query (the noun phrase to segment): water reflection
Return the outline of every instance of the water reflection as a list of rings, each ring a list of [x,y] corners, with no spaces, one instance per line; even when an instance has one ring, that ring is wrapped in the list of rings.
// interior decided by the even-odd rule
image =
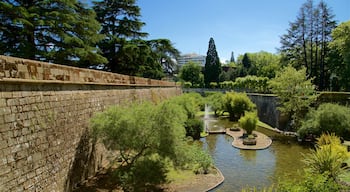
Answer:
[[[301,170],[304,166],[301,160],[302,156],[301,153],[307,153],[309,150],[294,143],[281,143],[275,140],[269,149],[253,151],[247,150],[240,150],[232,147],[232,138],[223,134],[218,135],[210,135],[206,138],[202,138],[203,147],[209,151],[213,158],[216,166],[221,170],[225,177],[225,182],[219,187],[212,191],[241,191],[242,188],[248,186],[255,186],[259,188],[270,185],[275,182],[280,178],[282,179],[286,176],[289,178],[298,178],[298,170]],[[214,123],[218,126],[228,127],[230,123],[225,120],[219,120]]]

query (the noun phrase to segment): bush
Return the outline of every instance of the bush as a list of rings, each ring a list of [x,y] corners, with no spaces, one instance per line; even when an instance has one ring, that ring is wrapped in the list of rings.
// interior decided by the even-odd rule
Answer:
[[[254,129],[255,131],[257,123],[258,122],[258,118],[255,112],[246,112],[245,115],[240,118],[239,121],[240,126],[246,131],[248,135],[251,135]]]
[[[225,94],[224,99],[224,108],[229,114],[231,122],[232,121],[236,121],[243,115],[245,111],[254,111],[256,107],[256,106],[249,98],[245,93],[241,93],[229,92]]]
[[[190,82],[183,82],[182,85],[184,88],[188,88],[192,87],[192,83]]]
[[[262,93],[268,92],[268,82],[269,78],[265,77],[262,77],[252,76],[249,75],[245,77],[240,77],[236,79],[234,83],[234,87],[238,89],[242,89],[246,91],[253,92],[264,92]]]
[[[216,82],[210,82],[209,86],[211,87],[209,88],[217,88],[218,87],[218,83]]]
[[[213,111],[214,111],[215,115],[218,115],[218,111],[222,111],[223,109],[223,104],[224,94],[220,92],[215,92],[207,96],[205,100],[206,100],[206,103],[210,106]]]
[[[329,103],[325,103],[320,105],[316,110],[312,110],[307,114],[306,119],[301,124],[301,128],[297,131],[301,137],[306,137],[309,133],[314,135],[319,136],[323,133],[334,133],[338,136],[346,139],[350,139],[350,109],[347,107]]]
[[[343,163],[348,159],[348,155],[347,148],[341,144],[340,139],[333,134],[329,135],[330,134],[324,134],[317,140],[317,148],[311,153],[306,155],[304,160],[307,166],[311,173],[326,174],[330,179],[336,180],[340,174],[344,172]]]
[[[196,140],[200,139],[200,134],[203,130],[203,121],[195,118],[193,119],[188,119],[185,124],[186,134],[186,136],[189,136]]]

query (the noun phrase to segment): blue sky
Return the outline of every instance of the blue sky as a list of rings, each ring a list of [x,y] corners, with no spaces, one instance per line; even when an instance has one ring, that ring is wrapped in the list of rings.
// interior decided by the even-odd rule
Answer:
[[[137,4],[141,9],[141,20],[147,24],[141,30],[150,34],[148,39],[166,38],[171,40],[176,48],[182,53],[196,53],[206,55],[208,44],[210,37],[214,38],[218,54],[222,61],[230,58],[232,50],[236,57],[247,52],[258,52],[262,50],[274,53],[280,45],[279,41],[281,35],[285,34],[289,26],[289,22],[295,21],[301,6],[307,0],[137,0]],[[342,22],[350,20],[350,0],[325,0],[326,4],[330,7],[335,15],[335,20]],[[315,4],[318,4],[319,0],[314,0]]]

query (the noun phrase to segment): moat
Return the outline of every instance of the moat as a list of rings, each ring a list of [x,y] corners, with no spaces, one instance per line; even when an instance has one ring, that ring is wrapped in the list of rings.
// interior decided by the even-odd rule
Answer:
[[[204,149],[208,150],[212,156],[216,167],[220,169],[226,179],[222,184],[212,191],[224,192],[225,191],[240,191],[243,187],[252,186],[259,188],[270,185],[285,177],[289,179],[297,179],[299,178],[298,174],[304,167],[302,160],[302,153],[309,153],[309,147],[304,147],[293,141],[280,140],[274,140],[272,144],[269,148],[262,150],[241,150],[233,147],[232,144],[233,138],[224,134],[212,134],[207,137],[202,139]],[[208,125],[210,129],[218,129],[232,125],[227,119],[215,120],[211,118]],[[262,128],[256,130],[270,136],[274,134]]]

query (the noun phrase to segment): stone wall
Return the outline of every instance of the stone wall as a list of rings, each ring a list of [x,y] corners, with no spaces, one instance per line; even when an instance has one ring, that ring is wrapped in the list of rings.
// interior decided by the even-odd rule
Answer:
[[[93,175],[102,167],[108,164],[108,153],[101,144],[93,142],[89,134],[89,120],[97,111],[102,111],[107,107],[113,105],[121,105],[132,102],[153,101],[159,101],[181,94],[181,90],[172,83],[103,72],[69,67],[22,59],[0,56],[0,191],[71,191],[75,185]]]

